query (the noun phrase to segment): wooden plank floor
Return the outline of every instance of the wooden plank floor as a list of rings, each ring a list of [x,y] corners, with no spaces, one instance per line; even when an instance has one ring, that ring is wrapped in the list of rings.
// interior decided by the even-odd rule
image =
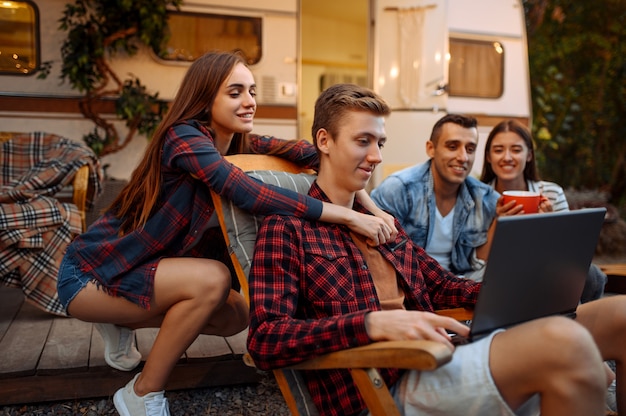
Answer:
[[[20,290],[0,286],[0,405],[18,404],[82,398],[111,396],[116,390],[128,382],[136,372],[141,370],[143,363],[132,372],[124,372],[113,369],[106,365],[103,357],[104,343],[92,324],[69,318],[58,317],[48,314],[25,302]],[[202,335],[193,343],[180,360],[173,372],[165,389],[170,390],[251,383],[258,382],[260,378],[256,370],[245,365],[242,359],[245,349],[246,331],[235,336],[226,338]],[[157,329],[136,330],[138,349],[146,357],[156,336]]]

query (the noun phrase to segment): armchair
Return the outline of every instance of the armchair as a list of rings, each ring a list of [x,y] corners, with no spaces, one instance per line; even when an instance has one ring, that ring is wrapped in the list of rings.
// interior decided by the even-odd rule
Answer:
[[[8,286],[21,288],[28,301],[45,311],[60,315],[65,315],[56,292],[56,277],[59,265],[67,246],[73,238],[85,229],[85,211],[93,206],[93,201],[100,193],[100,173],[99,162],[91,150],[85,146],[60,136],[40,132],[22,133],[0,132],[0,253],[0,283]]]

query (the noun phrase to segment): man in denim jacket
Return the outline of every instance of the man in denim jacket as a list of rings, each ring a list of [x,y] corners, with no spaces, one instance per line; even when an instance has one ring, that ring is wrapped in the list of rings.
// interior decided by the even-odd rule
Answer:
[[[427,147],[428,162],[408,168],[390,175],[370,194],[376,204],[396,217],[414,242],[423,248],[443,266],[454,273],[478,281],[482,279],[486,259],[488,255],[490,237],[494,221],[499,194],[490,187],[469,175],[474,162],[478,139],[476,118],[448,113],[434,125]]]

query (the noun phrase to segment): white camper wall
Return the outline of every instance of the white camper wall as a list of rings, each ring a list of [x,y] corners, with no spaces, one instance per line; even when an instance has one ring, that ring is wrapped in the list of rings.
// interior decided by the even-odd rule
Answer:
[[[449,96],[448,101],[448,113],[469,113],[488,116],[479,121],[479,140],[476,157],[472,171],[473,176],[479,177],[484,163],[484,150],[487,137],[492,128],[502,119],[511,118],[530,120],[532,110],[524,12],[520,0],[473,0],[469,3],[465,0],[448,0],[449,4],[448,24],[450,35],[459,38],[483,40],[499,42],[504,49],[504,86],[502,96],[496,99],[470,98]]]
[[[424,149],[435,121],[447,113],[471,114],[479,119],[479,146],[471,175],[479,176],[483,163],[483,152],[487,134],[496,123],[505,118],[515,118],[529,122],[531,113],[530,86],[524,16],[521,2],[516,0],[377,0],[375,4],[374,55],[374,88],[391,104],[393,111],[386,124],[389,138],[384,150],[384,162],[374,178],[375,186],[388,174],[400,168],[429,160]],[[464,39],[499,42],[504,49],[503,94],[497,98],[471,98],[450,96],[446,93],[439,95],[434,95],[438,80],[448,84],[449,37]],[[400,66],[401,54],[413,53],[421,46],[416,37],[407,42],[400,42],[397,14],[399,10],[416,10],[424,8],[423,37],[420,55],[415,58],[412,65]],[[419,82],[419,86],[403,85],[399,80],[401,71],[413,71]],[[413,101],[408,103],[405,97],[408,92],[412,93]]]
[[[503,116],[520,117],[528,117],[531,106],[530,102],[529,75],[524,16],[521,4],[516,0],[473,0],[469,3],[465,0],[449,0],[448,26],[451,36],[470,39],[491,40],[496,41],[502,44],[505,56],[504,65],[504,93],[499,99],[485,99],[454,97],[449,97],[448,108],[450,112],[465,112],[469,109],[478,114],[495,114]]]
[[[393,111],[386,123],[388,140],[383,151],[384,161],[376,171],[373,185],[380,183],[389,173],[427,160],[426,146],[433,124],[445,114],[447,95],[434,95],[438,83],[447,80],[447,62],[445,58],[447,51],[447,0],[378,0],[375,9],[374,50],[374,89],[386,99]],[[401,42],[398,15],[403,10],[423,13],[423,25],[421,29],[421,42],[416,35],[406,42]],[[402,65],[401,54],[407,55],[412,53],[419,54],[412,60]],[[410,79],[400,80],[406,70],[412,74]]]
[[[228,0],[195,0],[181,7],[182,11],[258,16],[263,17],[263,57],[259,63],[251,67],[259,88],[258,103],[264,105],[296,106],[297,54],[297,13],[296,0],[276,0],[260,3],[255,0],[239,0],[235,6]],[[57,29],[67,0],[34,0],[40,12],[41,50],[41,61],[53,61],[51,74],[44,80],[37,79],[37,75],[28,76],[0,75],[0,101],[3,95],[64,98],[81,96],[78,92],[71,89],[67,83],[60,84],[60,49],[66,33]],[[130,73],[137,76],[149,91],[157,92],[162,99],[172,99],[188,67],[189,63],[166,62],[158,59],[146,47],[132,58],[120,57],[113,59],[113,67],[123,77]],[[82,141],[82,136],[94,129],[92,122],[83,118],[80,113],[30,112],[0,111],[0,131],[47,131],[62,135],[77,141]],[[127,179],[143,154],[148,140],[142,136],[137,136],[124,150],[102,158],[102,164],[109,164],[108,175],[120,179]],[[297,134],[297,122],[295,118],[277,119],[256,117],[254,133],[273,135],[286,138],[295,138]],[[127,133],[122,123],[116,123],[121,134]]]
[[[301,58],[301,71],[298,102],[299,138],[311,140],[314,111],[314,104],[320,93],[327,85],[322,85],[322,78],[332,83],[351,82],[367,86],[368,32],[367,17],[368,9],[367,2],[362,0],[301,0],[300,18]]]

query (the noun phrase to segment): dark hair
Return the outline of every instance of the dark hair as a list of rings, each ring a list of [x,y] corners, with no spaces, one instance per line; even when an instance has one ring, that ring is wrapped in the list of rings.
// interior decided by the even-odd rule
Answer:
[[[498,134],[504,132],[511,132],[517,134],[525,143],[531,155],[530,161],[526,162],[523,174],[525,180],[537,181],[540,180],[535,160],[534,144],[530,130],[524,124],[512,119],[499,122],[490,132],[485,145],[484,156],[484,162],[480,180],[483,182],[488,183],[497,178],[491,166],[487,161],[487,155],[489,154],[493,139]]]
[[[433,127],[429,141],[430,140],[436,145],[441,135],[443,125],[448,123],[452,123],[460,126],[467,129],[473,128],[477,128],[477,121],[474,117],[456,114],[447,114],[437,121]]]
[[[195,119],[210,127],[212,115],[211,111],[215,98],[222,84],[237,64],[247,65],[242,56],[234,53],[223,53],[214,52],[205,54],[196,60],[189,68],[182,81],[179,89],[166,114],[156,130],[141,161],[134,171],[128,184],[110,206],[119,218],[125,218],[120,231],[122,234],[143,226],[147,221],[158,198],[162,180],[161,171],[161,152],[167,131],[179,121]],[[247,136],[241,133],[235,133],[229,152],[241,152],[246,146]]]
[[[350,111],[362,111],[381,116],[385,116],[389,115],[391,110],[383,98],[371,90],[367,88],[352,84],[335,84],[322,92],[316,101],[312,131],[313,143],[318,147],[315,139],[318,131],[323,128],[327,130],[332,136],[336,136],[339,129],[340,122],[346,113]]]

